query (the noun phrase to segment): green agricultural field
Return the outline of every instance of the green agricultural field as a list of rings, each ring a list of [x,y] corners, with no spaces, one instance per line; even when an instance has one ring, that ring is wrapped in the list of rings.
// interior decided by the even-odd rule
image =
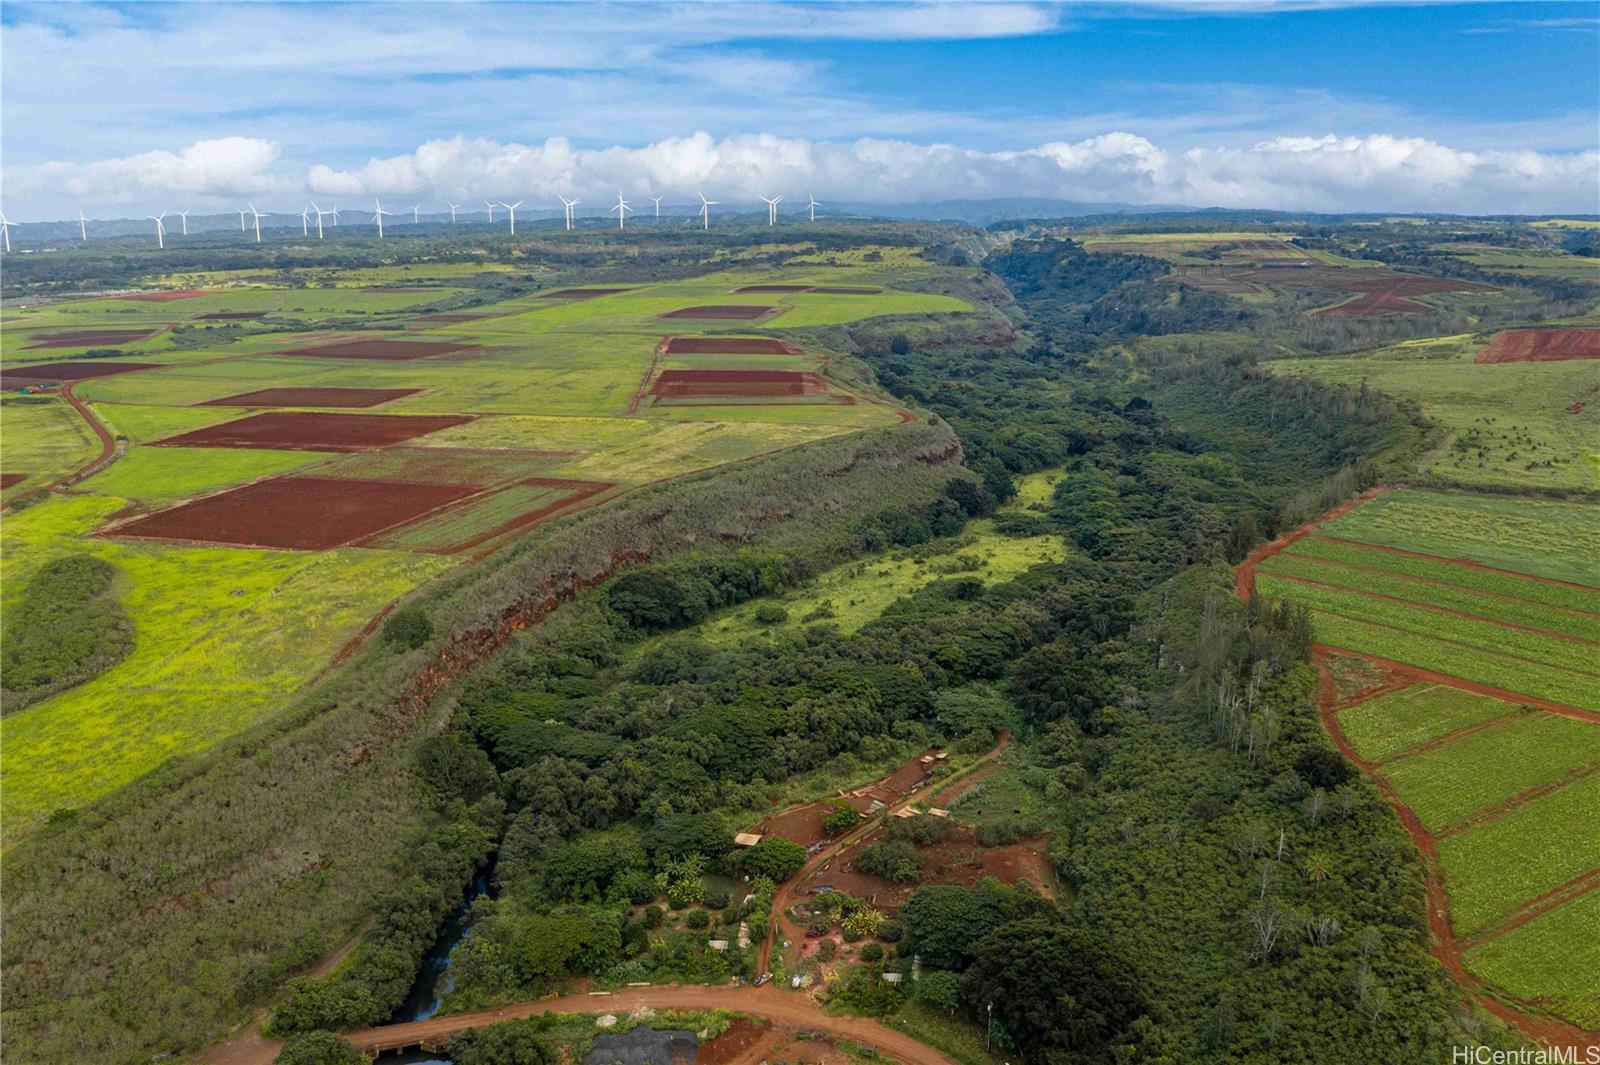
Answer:
[[[1547,604],[1450,585],[1443,585],[1387,572],[1357,569],[1322,560],[1293,554],[1275,555],[1257,570],[1261,577],[1286,578],[1272,582],[1282,593],[1311,602],[1322,583],[1352,589],[1364,597],[1378,596],[1415,602],[1421,606],[1453,611],[1594,642],[1600,647],[1600,615],[1555,609]],[[1293,590],[1288,578],[1319,582],[1305,587],[1305,595]]]
[[[1371,762],[1380,762],[1456,731],[1509,715],[1534,713],[1497,699],[1437,684],[1417,684],[1392,693],[1365,700],[1338,713],[1339,728],[1361,757]]]
[[[1399,491],[1384,495],[1318,528],[1321,534],[1456,559],[1465,559],[1513,571],[1600,587],[1600,526],[1594,506],[1519,498],[1505,498],[1419,491]]]
[[[1541,713],[1519,717],[1386,764],[1382,769],[1401,797],[1432,833],[1464,821],[1476,813],[1537,787],[1551,785],[1600,765],[1600,725],[1554,714]]]
[[[1438,849],[1451,899],[1452,919],[1458,934],[1472,933],[1503,921],[1521,906],[1600,866],[1600,819],[1593,815],[1600,806],[1600,773],[1575,782],[1558,791],[1512,809],[1499,818],[1439,842]]]
[[[775,276],[751,270],[630,286],[627,293],[582,302],[525,296],[474,309],[476,321],[429,323],[413,312],[464,294],[451,280],[475,275],[470,263],[356,270],[309,268],[285,274],[245,271],[167,279],[172,287],[205,288],[203,296],[162,302],[110,297],[42,304],[7,320],[6,362],[69,360],[79,349],[27,350],[30,337],[62,329],[158,329],[151,338],[116,345],[123,359],[157,364],[159,368],[84,380],[74,389],[127,448],[118,461],[72,490],[5,517],[3,559],[8,594],[20,594],[29,572],[69,551],[84,551],[118,565],[122,604],[134,627],[135,649],[107,673],[8,717],[3,725],[7,844],[28,833],[54,810],[92,801],[176,755],[192,753],[257,722],[318,672],[381,608],[462,560],[438,554],[570,494],[565,489],[513,486],[389,532],[380,549],[343,549],[319,553],[133,542],[99,537],[94,532],[127,507],[155,508],[296,470],[493,486],[530,476],[616,484],[611,493],[855,431],[898,423],[899,410],[835,383],[830,390],[850,403],[652,406],[640,392],[663,361],[655,352],[664,337],[713,333],[770,337],[774,329],[837,324],[883,315],[941,315],[972,310],[964,301],[896,289],[890,280],[932,277],[938,268],[895,249],[863,249],[837,266],[814,264]],[[288,388],[415,389],[361,415],[460,414],[475,420],[381,453],[336,454],[299,450],[148,447],[176,434],[252,415],[251,408],[205,404],[262,389]],[[0,409],[4,471],[31,474],[24,488],[83,465],[98,451],[91,427],[56,395],[28,401],[12,395]],[[822,350],[807,336],[801,356],[696,356],[675,366],[821,371],[845,352]],[[344,341],[455,344],[457,349],[404,360],[289,355],[290,350]],[[781,306],[785,313],[764,321],[661,319],[657,315],[686,306],[738,303]],[[873,296],[733,293],[737,286],[798,278],[796,283],[882,286]],[[1052,552],[1025,544],[998,549],[979,545],[978,572],[997,580]],[[263,318],[207,322],[203,314],[258,314]],[[420,280],[432,286],[385,292],[375,288]]]
[[[781,596],[741,605],[705,623],[700,629],[703,638],[714,645],[731,646],[751,637],[797,632],[804,625],[823,622],[850,634],[881,615],[890,604],[937,580],[960,577],[979,579],[990,585],[1014,578],[1032,566],[1064,559],[1067,552],[1059,536],[1009,537],[995,532],[991,521],[971,522],[966,532],[934,553],[906,551],[847,565],[824,573],[808,585]],[[758,621],[755,615],[762,607],[775,605],[787,612],[787,620],[772,625]]]
[[[1512,249],[1484,246],[1460,250],[1460,245],[1439,245],[1434,250],[1447,252],[1455,257],[1480,268],[1499,272],[1524,273],[1550,277],[1564,277],[1589,280],[1600,280],[1600,259],[1569,254],[1558,249]]]
[[[1478,364],[1472,360],[1490,338],[1485,334],[1408,341],[1376,351],[1330,358],[1276,360],[1268,364],[1275,373],[1307,375],[1356,388],[1364,384],[1399,398],[1413,400],[1449,434],[1446,444],[1426,457],[1427,470],[1465,485],[1594,489],[1600,482],[1600,374],[1600,365],[1591,360]]]
[[[1312,536],[1296,542],[1276,558],[1325,561],[1353,571],[1378,576],[1390,574],[1427,582],[1480,591],[1504,598],[1544,604],[1564,611],[1600,615],[1600,589],[1529,579],[1519,574],[1484,569],[1445,560],[1406,555],[1357,544],[1343,543]]]
[[[1600,971],[1600,891],[1591,891],[1465,952],[1465,961],[1469,970],[1520,1001],[1544,1003],[1547,1008],[1589,1030],[1600,1029],[1600,993],[1596,992],[1593,975]]]

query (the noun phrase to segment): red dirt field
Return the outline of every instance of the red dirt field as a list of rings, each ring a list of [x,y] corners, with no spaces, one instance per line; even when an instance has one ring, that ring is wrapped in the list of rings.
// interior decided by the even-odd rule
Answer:
[[[371,340],[352,340],[335,343],[283,350],[279,355],[325,358],[389,361],[404,361],[478,350],[478,345],[450,342]]]
[[[1048,834],[1001,848],[979,846],[973,826],[953,825],[945,841],[917,849],[921,871],[919,882],[900,884],[854,870],[854,856],[881,836],[881,832],[872,832],[800,884],[799,899],[813,897],[817,888],[827,887],[866,899],[874,907],[891,911],[903,904],[918,887],[933,884],[974,884],[988,876],[1010,885],[1026,879],[1046,895],[1054,895],[1055,876],[1048,857]]]
[[[749,321],[763,318],[780,313],[784,308],[773,306],[749,305],[702,305],[682,308],[659,315],[660,319],[696,319]]]
[[[303,550],[326,550],[365,539],[458,501],[480,490],[470,486],[345,480],[310,476],[285,476],[259,481],[159,511],[101,531],[101,536]]]
[[[202,290],[189,290],[154,291],[132,294],[116,298],[139,301],[163,303],[205,296],[212,294]]]
[[[225,312],[214,312],[198,315],[196,321],[244,321],[264,318],[270,312],[264,311],[227,311]]]
[[[103,344],[108,345],[141,341],[155,335],[156,329],[85,329],[83,330],[60,331],[34,335],[31,339],[35,342],[28,345],[28,349],[39,349],[81,347],[90,347]]]
[[[426,416],[338,414],[310,412],[268,412],[196,430],[154,442],[151,446],[184,447],[213,447],[340,452],[383,448],[474,420],[469,415]]]
[[[693,370],[669,369],[660,373],[652,387],[652,394],[659,397],[757,397],[780,396],[819,396],[827,393],[827,383],[818,373],[801,371],[750,370]]]
[[[802,354],[802,350],[781,340],[769,338],[705,337],[670,337],[666,342],[664,353],[669,355],[688,354],[746,354],[797,355]]]
[[[811,286],[800,284],[758,284],[742,286],[731,291],[735,294],[778,293],[795,293],[812,291]]]
[[[1207,265],[1180,267],[1172,276],[1183,283],[1210,291],[1239,295],[1258,291],[1261,286],[1316,288],[1359,294],[1356,299],[1311,313],[1321,316],[1359,316],[1401,313],[1430,313],[1432,308],[1404,297],[1459,291],[1498,291],[1494,286],[1461,280],[1420,275],[1400,274],[1383,268],[1350,268],[1324,265],[1241,267]]]
[[[817,286],[806,290],[814,294],[868,295],[882,294],[884,290],[880,288],[870,287],[830,286]]]
[[[317,387],[282,387],[263,389],[204,402],[196,406],[261,407],[305,407],[370,408],[421,392],[421,389],[408,389]]]
[[[822,823],[834,807],[832,802],[816,802],[787,810],[770,817],[756,825],[751,831],[763,835],[774,835],[806,847],[822,842],[828,838]]]
[[[1474,361],[1481,364],[1535,361],[1557,361],[1600,358],[1600,329],[1569,328],[1565,329],[1518,329],[1502,331],[1494,335],[1489,344],[1479,352]]]
[[[37,364],[26,364],[0,369],[0,388],[8,388],[50,381],[73,381],[150,369],[158,369],[163,367],[157,364],[135,363],[94,360]]]
[[[631,287],[582,287],[557,290],[539,294],[537,298],[571,300],[578,300],[589,299],[631,291]]]
[[[0,490],[10,487],[26,479],[29,475],[25,473],[0,473]]]

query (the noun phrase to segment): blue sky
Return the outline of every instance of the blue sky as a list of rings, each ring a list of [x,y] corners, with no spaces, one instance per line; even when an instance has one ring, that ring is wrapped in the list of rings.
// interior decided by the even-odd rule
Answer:
[[[736,198],[800,182],[855,201],[1001,195],[1316,209],[1599,210],[1600,3],[1404,4],[1258,2],[1232,3],[1052,4],[751,3],[741,4],[20,4],[0,7],[0,134],[8,215],[72,215],[80,207],[152,209],[180,199],[205,209],[245,196],[368,195],[447,197],[659,189],[676,196],[708,182]]]

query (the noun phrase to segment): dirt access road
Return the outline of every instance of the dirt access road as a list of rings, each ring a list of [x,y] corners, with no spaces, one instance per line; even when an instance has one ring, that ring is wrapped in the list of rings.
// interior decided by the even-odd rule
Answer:
[[[463,1030],[549,1013],[618,1014],[641,1008],[691,1010],[727,1009],[763,1018],[779,1026],[814,1029],[875,1047],[878,1052],[906,1065],[956,1065],[950,1057],[872,1019],[832,1016],[825,1013],[807,996],[769,986],[761,987],[666,986],[630,989],[612,994],[577,995],[520,1003],[493,1010],[359,1030],[344,1035],[357,1050],[372,1056],[387,1050],[424,1046],[439,1047]],[[214,1065],[272,1065],[282,1044],[260,1038],[237,1041],[210,1053],[204,1060]]]

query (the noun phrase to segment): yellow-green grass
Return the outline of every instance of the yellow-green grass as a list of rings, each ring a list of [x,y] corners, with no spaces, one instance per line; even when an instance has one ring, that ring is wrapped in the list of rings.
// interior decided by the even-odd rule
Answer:
[[[1322,534],[1457,559],[1465,559],[1514,571],[1600,587],[1600,510],[1592,505],[1519,498],[1508,498],[1408,490],[1385,494],[1320,527]]]
[[[737,606],[700,627],[701,637],[716,645],[733,645],[752,636],[796,630],[820,619],[850,634],[881,615],[890,604],[937,580],[955,577],[976,578],[989,585],[1011,579],[1035,565],[1060,561],[1067,556],[1062,540],[1056,536],[1010,537],[995,532],[992,522],[977,521],[936,555],[905,551],[846,565],[826,572],[807,585],[781,596]],[[776,604],[788,613],[788,621],[768,626],[756,620],[757,609]],[[826,617],[813,618],[820,610]]]
[[[1051,469],[1027,475],[1016,482],[1016,494],[1006,509],[1011,509],[1035,512],[1046,510],[1052,501],[1055,488],[1064,473],[1058,469]]]
[[[138,444],[144,444],[244,416],[251,412],[238,408],[143,405],[109,402],[93,402],[92,410],[112,432]]]
[[[1600,386],[1600,364],[1592,360],[1479,364],[1472,361],[1489,336],[1471,334],[1407,342],[1350,357],[1278,360],[1268,364],[1278,374],[1304,374],[1357,389],[1363,384],[1417,404],[1451,436],[1447,445],[1427,456],[1426,468],[1439,475],[1471,485],[1594,489],[1600,482],[1600,406],[1592,391]]]
[[[152,505],[163,505],[328,460],[328,455],[311,452],[222,448],[159,448],[135,447],[115,463],[77,486],[80,491]]]
[[[1517,717],[1386,764],[1382,771],[1427,829],[1435,832],[1467,820],[1475,813],[1511,799],[1532,789],[1551,785],[1600,765],[1600,725],[1550,713],[1536,713]]]
[[[1467,969],[1521,1002],[1536,1002],[1550,1012],[1569,1019],[1588,1031],[1600,1029],[1600,990],[1594,975],[1600,972],[1600,891],[1592,890],[1504,934],[1467,950],[1464,957]]]
[[[389,285],[466,278],[483,273],[528,272],[530,267],[488,261],[479,263],[425,263],[355,268],[351,269],[314,266],[296,268],[289,272],[298,280],[314,286],[335,285],[349,287]],[[163,288],[192,289],[244,285],[286,289],[283,270],[235,269],[163,275],[154,282]]]
[[[75,550],[108,560],[121,569],[122,604],[134,626],[135,646],[126,659],[94,680],[0,721],[5,760],[0,772],[6,798],[5,839],[9,843],[32,829],[54,809],[87,804],[174,756],[197,751],[254,723],[324,666],[332,653],[386,604],[453,563],[436,557],[384,551],[285,552],[122,543],[86,535],[123,505],[119,499],[86,497],[51,499],[8,519],[4,532],[6,605],[13,605],[30,572],[51,558]]]
[[[1279,578],[1272,583],[1284,596],[1320,603],[1316,596],[1319,584],[1353,589],[1365,596],[1383,596],[1591,641],[1600,653],[1600,614],[1552,608],[1544,602],[1438,583],[1389,572],[1374,572],[1299,554],[1284,553],[1273,556],[1256,571],[1260,577]],[[1302,595],[1284,577],[1317,582],[1305,587]],[[1544,582],[1521,581],[1523,588]]]
[[[8,396],[0,401],[0,465],[6,473],[28,473],[33,484],[64,475],[91,461],[99,451],[99,440],[82,417],[62,397],[52,396]]]
[[[1546,219],[1528,223],[1534,228],[1562,228],[1583,229],[1600,228],[1600,220],[1594,219]]]
[[[1600,712],[1600,683],[1595,674],[1498,653],[1493,638],[1478,645],[1461,639],[1462,633],[1455,631],[1450,639],[1436,638],[1432,625],[1422,625],[1413,630],[1357,619],[1314,609],[1311,614],[1316,638],[1327,645],[1400,662],[1443,675],[1483,684],[1522,696]],[[1575,665],[1586,661],[1580,647],[1568,652],[1567,661]]]
[[[1600,806],[1600,777],[1599,773],[1578,780],[1557,791],[1508,810],[1503,816],[1438,842],[1438,850],[1451,900],[1452,921],[1459,934],[1471,933],[1503,921],[1523,905],[1600,866],[1600,818],[1593,815]]]
[[[1443,560],[1401,554],[1366,545],[1347,543],[1312,536],[1298,541],[1276,557],[1325,561],[1358,571],[1374,571],[1375,580],[1391,574],[1485,592],[1508,598],[1545,604],[1567,613],[1600,614],[1600,588],[1533,580],[1517,573],[1480,569]]]
[[[46,305],[29,325],[72,328],[115,327],[118,322],[130,323],[129,329],[143,322],[167,323],[193,320],[206,313],[262,311],[310,320],[388,313],[438,302],[462,293],[460,288],[429,288],[403,292],[383,292],[344,288],[284,288],[252,287],[221,290],[192,298],[163,302],[123,299],[112,297],[80,300]]]
[[[1510,715],[1534,713],[1526,708],[1490,697],[1438,684],[1417,684],[1400,690],[1363,701],[1340,711],[1338,716],[1339,729],[1361,757],[1371,762],[1380,762],[1457,731]]]
[[[1487,270],[1592,280],[1600,280],[1600,258],[1578,256],[1555,249],[1544,250],[1492,248],[1461,250],[1445,245],[1434,249],[1449,252],[1455,257]]]

